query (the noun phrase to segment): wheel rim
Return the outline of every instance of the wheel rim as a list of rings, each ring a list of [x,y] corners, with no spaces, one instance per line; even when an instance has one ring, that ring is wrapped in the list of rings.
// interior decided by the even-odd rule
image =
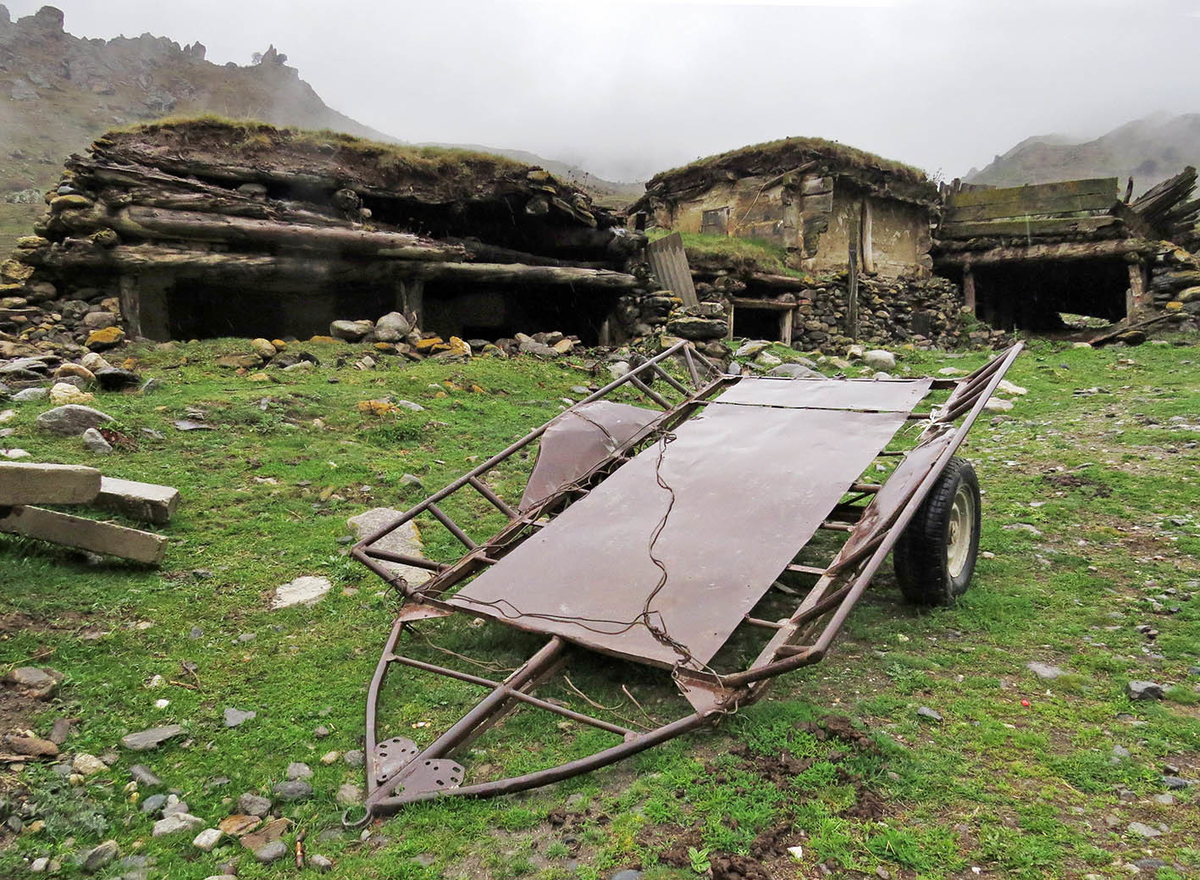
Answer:
[[[947,544],[947,568],[951,578],[957,579],[965,569],[970,557],[975,510],[975,498],[966,483],[960,483],[955,492],[949,519],[949,532]]]

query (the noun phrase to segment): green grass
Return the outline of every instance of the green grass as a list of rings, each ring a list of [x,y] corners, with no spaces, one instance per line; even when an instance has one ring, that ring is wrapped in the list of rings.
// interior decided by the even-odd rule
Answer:
[[[810,276],[786,266],[786,251],[782,246],[760,239],[687,233],[680,233],[690,265],[702,265],[709,259],[726,267],[734,266],[743,271],[790,275],[797,278],[812,280]],[[651,241],[673,234],[673,230],[654,228],[646,232]]]
[[[102,754],[129,731],[175,721],[189,726],[189,737],[145,754],[122,753],[112,769],[71,790],[44,764],[3,777],[39,802],[46,825],[0,851],[0,876],[18,876],[36,855],[69,856],[108,837],[157,861],[152,876],[202,879],[237,854],[245,878],[291,877],[288,859],[264,868],[231,843],[202,855],[185,840],[152,839],[149,819],[125,789],[130,764],[146,763],[213,825],[244,791],[268,792],[293,760],[314,768],[314,799],[281,809],[308,832],[307,849],[336,859],[336,877],[606,877],[623,866],[642,865],[650,879],[697,877],[692,866],[727,852],[760,854],[767,835],[805,852],[799,864],[786,855],[763,855],[776,876],[814,876],[823,861],[839,875],[962,877],[974,866],[998,877],[1125,877],[1124,863],[1153,853],[1191,876],[1200,869],[1196,791],[1177,792],[1174,807],[1155,803],[1163,763],[1200,777],[1200,717],[1192,668],[1200,663],[1200,516],[1196,516],[1199,367],[1196,349],[1165,346],[1085,351],[1035,341],[1009,375],[1029,391],[1008,415],[981,419],[962,453],[974,462],[986,494],[981,559],[972,588],[956,607],[922,612],[903,605],[885,568],[824,663],[776,681],[766,699],[711,729],[668,743],[614,767],[522,796],[418,805],[371,829],[372,843],[350,834],[318,842],[321,830],[338,825],[337,787],[361,776],[343,763],[319,764],[322,753],[362,747],[364,693],[395,608],[376,580],[344,557],[345,518],[377,506],[406,507],[424,494],[400,478],[413,473],[432,491],[556,413],[573,386],[592,383],[580,357],[563,362],[477,358],[466,364],[384,362],[375,372],[334,365],[358,346],[307,345],[323,366],[260,384],[212,365],[218,355],[246,347],[229,340],[131,349],[140,373],[165,382],[156,394],[99,394],[97,402],[138,445],[98,461],[108,474],[176,485],[183,495],[165,565],[157,570],[100,561],[25,541],[0,537],[0,671],[34,658],[67,674],[59,701],[32,723],[43,736],[56,715],[80,718],[68,750]],[[522,772],[589,754],[616,738],[524,711],[473,743],[462,759],[470,780]],[[387,733],[429,742],[479,696],[469,684],[395,676],[385,688]],[[568,669],[576,687],[622,716],[643,717],[618,686],[623,683],[657,721],[685,711],[663,673],[583,656]],[[538,644],[537,638],[451,618],[422,629],[436,644],[502,667],[514,666]],[[74,441],[37,434],[32,422],[44,404],[17,405],[10,443],[50,461],[98,463]],[[313,608],[268,611],[271,590],[302,573],[329,576],[335,589]],[[898,375],[980,366],[987,355],[901,351]],[[851,716],[873,746],[820,737],[812,725],[830,713]],[[426,411],[381,419],[359,413],[357,402],[388,395],[413,400]],[[480,503],[451,501],[445,507],[479,539],[497,522]],[[1164,702],[1130,703],[1124,682],[1150,678],[1170,688]],[[519,497],[528,457],[501,470],[492,482],[505,497]],[[171,424],[193,406],[204,411],[213,431],[178,432]],[[1168,824],[1169,832],[1147,844],[1124,833],[1129,821]],[[453,541],[425,522],[426,549],[435,558],[453,558]],[[230,731],[220,722],[225,706],[256,710],[258,718]],[[1031,659],[1058,664],[1067,675],[1041,682],[1024,667]],[[564,685],[543,692],[584,711],[590,708]],[[945,720],[933,725],[915,715],[919,706],[935,708]],[[415,641],[411,654],[457,663]],[[154,675],[195,686],[146,687]],[[1015,522],[1033,524],[1043,535],[1004,529]],[[1148,623],[1160,634],[1151,642],[1135,628]],[[1130,749],[1130,757],[1112,761],[1114,744]]]

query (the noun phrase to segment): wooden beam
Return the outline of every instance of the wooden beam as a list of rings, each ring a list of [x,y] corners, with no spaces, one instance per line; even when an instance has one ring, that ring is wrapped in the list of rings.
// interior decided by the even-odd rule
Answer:
[[[1138,239],[1119,239],[1099,242],[1071,242],[999,247],[981,251],[961,251],[942,254],[934,258],[936,263],[944,266],[989,265],[1021,261],[1062,260],[1122,257],[1128,254],[1151,254],[1159,247],[1156,243]]]
[[[0,531],[96,553],[154,565],[161,565],[167,544],[167,537],[121,526],[35,507],[24,506],[11,508],[8,514],[0,518]]]
[[[798,303],[790,303],[780,302],[773,300],[763,300],[751,298],[732,297],[731,301],[735,306],[744,308],[766,310],[793,311],[798,307]]]
[[[939,237],[960,239],[982,237],[1015,237],[1093,232],[1122,222],[1116,216],[1036,219],[1026,218],[971,222],[943,222],[938,230]]]
[[[1017,217],[1028,215],[1068,213],[1095,210],[1108,210],[1118,195],[1118,180],[1114,177],[1089,179],[998,189],[966,190],[948,197],[946,220],[950,222],[964,222]]]
[[[964,300],[964,306],[972,315],[976,314],[976,297],[975,280],[973,272],[970,265],[964,266],[962,285]]]
[[[42,463],[0,462],[0,508],[29,504],[79,504],[91,502],[101,490],[101,474],[97,469],[73,465]]]
[[[874,275],[876,271],[873,253],[873,223],[870,197],[864,196],[862,204],[861,231],[861,267],[864,274]]]

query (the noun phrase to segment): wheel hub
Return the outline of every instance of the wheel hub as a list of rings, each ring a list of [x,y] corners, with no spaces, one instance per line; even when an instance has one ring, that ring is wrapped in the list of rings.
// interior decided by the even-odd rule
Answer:
[[[958,578],[962,573],[970,556],[970,552],[975,514],[975,500],[973,494],[965,483],[960,483],[955,493],[949,517],[949,531],[947,543],[947,566],[949,575],[953,578]]]

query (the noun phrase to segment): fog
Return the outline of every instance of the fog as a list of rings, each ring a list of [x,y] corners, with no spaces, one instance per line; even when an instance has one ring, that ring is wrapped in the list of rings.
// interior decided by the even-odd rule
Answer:
[[[206,44],[209,61],[245,63],[273,42],[331,107],[403,140],[474,143],[529,151],[574,163],[609,179],[632,180],[727,148],[792,135],[819,135],[909,162],[945,179],[958,176],[1032,135],[1055,132],[1086,138],[1155,111],[1200,113],[1200,0],[1028,0],[932,2],[673,2],[669,0],[440,0],[416,2],[281,0],[210,0],[195,4],[142,0],[59,0],[69,33],[92,38],[147,33]],[[4,0],[15,18],[35,11],[40,2]]]

